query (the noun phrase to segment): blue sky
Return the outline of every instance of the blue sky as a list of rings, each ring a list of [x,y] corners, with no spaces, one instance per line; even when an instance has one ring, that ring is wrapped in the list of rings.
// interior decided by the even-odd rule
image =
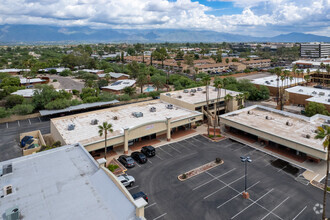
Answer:
[[[94,28],[137,29],[175,29],[198,30],[210,30],[219,32],[257,36],[273,36],[293,32],[299,32],[317,34],[330,37],[330,0],[69,0],[0,0],[0,25],[13,24],[28,24],[49,25],[65,27],[76,26],[86,26]]]

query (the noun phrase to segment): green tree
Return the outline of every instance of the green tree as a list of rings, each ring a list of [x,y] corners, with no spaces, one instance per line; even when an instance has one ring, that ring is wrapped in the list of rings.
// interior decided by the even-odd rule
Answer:
[[[0,107],[0,118],[5,118],[10,116],[11,114],[11,112],[2,107]]]
[[[324,105],[320,103],[310,102],[306,105],[305,110],[305,114],[310,117],[316,114],[330,115],[329,114],[329,113]]]
[[[136,91],[137,90],[133,87],[125,87],[124,89],[124,93],[129,95],[130,96],[134,95]]]
[[[59,75],[65,77],[73,74],[72,73],[70,70],[66,69],[67,70],[63,70],[62,73],[61,71]]]
[[[39,85],[38,87],[37,85],[37,90],[34,91],[34,94],[32,98],[32,102],[36,109],[41,110],[45,108],[46,104],[54,100],[58,97],[58,93],[56,91],[52,86],[44,85]]]
[[[326,171],[324,188],[323,203],[323,208],[322,219],[325,220],[326,218],[326,201],[327,197],[328,181],[329,171],[330,153],[330,128],[329,126],[325,126],[325,128],[321,127],[318,127],[317,134],[315,137],[315,139],[320,139],[324,142],[322,144],[327,153],[326,166]]]
[[[108,86],[108,81],[105,79],[101,79],[97,81],[98,88],[101,89],[103,87]]]
[[[137,78],[136,83],[139,88],[140,86],[141,92],[142,94],[143,92],[143,88],[146,83],[148,83],[148,79],[145,73],[140,73]]]
[[[153,84],[157,89],[157,91],[160,89],[164,88],[166,83],[166,77],[159,74],[155,74],[151,77],[151,81]]]
[[[229,59],[227,57],[225,61],[228,65],[229,62]]]
[[[112,124],[107,122],[103,122],[103,124],[98,126],[99,130],[98,129],[99,136],[103,136],[104,134],[105,138],[105,146],[104,150],[105,154],[104,158],[107,159],[106,157],[107,151],[107,136],[108,132],[112,133],[113,132],[112,125]]]
[[[21,105],[17,105],[12,108],[12,112],[15,114],[21,115],[25,115],[33,113],[34,109],[34,106],[31,104],[19,104]]]
[[[24,100],[23,96],[17,95],[8,95],[10,96],[6,97],[6,101],[5,106],[7,108],[11,108],[17,105],[22,104]]]

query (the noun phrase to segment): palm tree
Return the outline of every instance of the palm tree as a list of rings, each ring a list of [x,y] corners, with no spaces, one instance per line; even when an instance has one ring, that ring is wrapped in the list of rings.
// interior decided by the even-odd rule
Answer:
[[[283,105],[284,91],[284,87],[283,83],[285,80],[285,74],[284,74],[282,75],[281,76],[282,86],[281,87],[280,102],[280,110],[283,110]]]
[[[105,146],[104,151],[105,149],[105,154],[104,158],[106,159],[107,147],[107,134],[108,132],[112,133],[113,132],[112,125],[112,124],[105,122],[103,122],[103,124],[98,126],[99,129],[98,134],[99,132],[99,136],[103,136],[104,133],[105,137]]]
[[[297,66],[298,65],[294,64],[292,70],[292,74],[294,75],[295,79],[295,86],[297,83],[296,84],[297,81],[296,74]]]
[[[209,136],[209,119],[210,115],[209,110],[209,84],[211,80],[211,79],[209,75],[207,75],[203,77],[202,80],[202,82],[206,85],[205,89],[206,87],[206,102],[207,106],[206,109],[207,115],[206,113],[207,117],[208,133]]]
[[[216,120],[218,119],[218,123],[220,126],[220,118],[217,117],[219,106],[220,108],[219,103],[221,95],[221,89],[223,85],[223,80],[221,78],[217,77],[214,80],[214,85],[217,90],[217,97],[215,113],[214,124],[214,137],[215,135]]]
[[[224,111],[228,112],[228,102],[233,99],[233,98],[234,97],[229,94],[228,94],[224,97],[226,106],[225,105],[226,110]]]
[[[278,87],[277,95],[277,106],[279,103],[279,98],[280,92],[279,79],[282,73],[282,72],[281,68],[277,67],[276,66],[274,73],[275,71],[275,73],[277,76],[277,89]]]
[[[327,186],[328,184],[329,166],[329,155],[330,137],[330,127],[328,126],[324,127],[326,128],[320,127],[318,127],[317,134],[315,137],[315,139],[322,139],[323,141],[323,146],[324,148],[327,152],[326,168],[326,172],[324,188],[323,206],[323,210],[322,219],[325,219],[326,207]]]

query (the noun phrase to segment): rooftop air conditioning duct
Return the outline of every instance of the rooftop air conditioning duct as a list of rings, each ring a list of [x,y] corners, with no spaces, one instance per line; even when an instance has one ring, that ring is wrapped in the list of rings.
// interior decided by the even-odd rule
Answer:
[[[167,104],[166,107],[168,109],[173,109],[173,105],[171,104]]]
[[[8,220],[19,220],[20,218],[20,212],[18,207],[16,206],[15,206],[11,208],[6,210],[5,215],[5,219]]]
[[[68,127],[69,132],[70,131],[75,129],[75,125],[73,124],[69,124]]]
[[[1,176],[7,174],[12,173],[12,164],[7,164],[2,167],[2,172]]]
[[[99,121],[97,119],[93,119],[92,121],[91,119],[91,125],[97,125]]]
[[[118,116],[114,116],[113,119],[114,120],[118,120]]]
[[[133,112],[132,115],[137,118],[142,117],[143,117],[143,113],[141,112]]]
[[[183,90],[184,93],[188,93],[189,91],[186,89]]]
[[[151,107],[150,110],[150,112],[156,112],[156,108],[155,107]]]
[[[320,97],[321,96],[324,96],[326,94],[323,92],[319,92]]]
[[[203,89],[201,88],[197,88],[197,91],[203,91]]]
[[[190,92],[192,93],[196,93],[196,89],[191,89]]]

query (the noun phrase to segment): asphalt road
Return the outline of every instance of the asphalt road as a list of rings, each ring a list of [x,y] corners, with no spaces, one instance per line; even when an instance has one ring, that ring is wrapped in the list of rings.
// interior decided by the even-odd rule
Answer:
[[[36,130],[40,130],[42,134],[50,133],[50,122],[48,118],[44,119],[39,117],[25,120],[21,120],[13,122],[4,123],[0,124],[0,161],[3,161],[22,156],[22,151],[19,145],[19,137],[20,133],[32,131]]]
[[[57,75],[47,75],[51,80],[52,82],[55,79],[59,82],[60,86],[59,90],[60,89],[69,89],[73,90],[73,89],[77,90],[82,91],[82,88],[84,88],[84,83],[82,82],[78,82],[74,80],[69,77],[65,77]]]
[[[211,219],[281,219],[307,219],[312,220],[321,218],[321,214],[323,194],[322,190],[316,188],[310,185],[300,174],[305,171],[278,159],[239,143],[227,140],[217,143],[210,142],[200,135],[189,139],[157,148],[157,156],[149,159],[146,164],[138,165],[126,172],[137,180],[134,186],[127,189],[132,193],[143,191],[149,196],[149,203],[145,210],[146,219],[190,219]],[[217,157],[222,158],[225,163],[208,171],[182,182],[177,179],[178,175],[209,162]],[[253,161],[248,166],[248,191],[251,195],[249,200],[243,199],[241,194],[244,190],[244,165],[240,160],[240,156],[250,156]],[[330,217],[330,209],[326,212]]]

